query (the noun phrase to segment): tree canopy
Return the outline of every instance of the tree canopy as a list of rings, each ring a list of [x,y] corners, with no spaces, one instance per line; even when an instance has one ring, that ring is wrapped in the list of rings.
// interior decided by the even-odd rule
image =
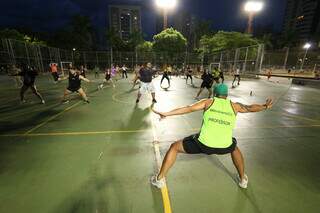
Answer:
[[[149,41],[144,41],[144,42],[138,45],[137,47],[137,51],[140,52],[151,52],[153,49],[153,43]]]
[[[179,32],[173,28],[169,28],[165,30],[158,34],[153,37],[154,40],[153,49],[158,52],[168,52],[166,53],[173,55],[171,54],[177,53],[184,52],[186,48],[187,42],[186,38]]]
[[[212,36],[208,36],[206,35],[202,37],[200,41],[201,45],[200,50],[201,52],[210,53],[227,49],[234,49],[236,48],[249,46],[259,44],[259,41],[251,36],[250,34],[246,34],[238,32],[230,32],[220,31],[218,32]]]

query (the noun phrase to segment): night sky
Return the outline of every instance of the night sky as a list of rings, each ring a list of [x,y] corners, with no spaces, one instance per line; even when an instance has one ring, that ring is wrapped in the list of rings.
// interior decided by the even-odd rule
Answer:
[[[89,16],[92,20],[96,28],[101,32],[105,31],[107,23],[107,12],[108,4],[120,4],[124,3],[141,5],[143,9],[142,14],[142,27],[148,38],[151,38],[155,31],[155,25],[156,9],[153,0],[63,0],[2,0],[1,5],[2,9],[0,23],[0,27],[27,27],[37,31],[51,31],[66,26],[71,16],[75,14],[80,14]],[[180,10],[186,10],[195,15],[199,18],[212,20],[214,30],[243,30],[246,25],[246,17],[241,10],[244,0],[179,0],[179,6],[174,12],[178,14]],[[257,16],[255,26],[272,26],[275,31],[281,31],[286,0],[264,0],[265,4],[265,10]]]

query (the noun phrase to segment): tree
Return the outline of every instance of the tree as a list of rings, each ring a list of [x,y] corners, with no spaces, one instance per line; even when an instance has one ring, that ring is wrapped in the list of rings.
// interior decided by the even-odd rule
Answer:
[[[179,32],[172,28],[169,28],[165,30],[158,34],[153,37],[154,41],[153,47],[155,51],[160,52],[164,52],[168,53],[168,57],[172,57],[174,54],[184,52],[186,48],[187,42],[186,38]]]
[[[291,30],[290,31],[286,31],[286,33],[282,36],[281,37],[279,41],[279,46],[284,47],[291,47],[295,45],[295,44],[298,40],[298,35],[295,31]]]
[[[211,28],[212,22],[211,20],[200,20],[196,23],[195,32],[195,37],[194,48],[199,48],[200,44],[200,41],[203,36],[209,36],[213,34],[213,32]]]
[[[138,45],[142,44],[146,41],[143,38],[143,36],[141,32],[134,32],[130,34],[129,39],[127,43],[127,50],[130,51],[135,51],[135,49],[136,49]]]
[[[200,41],[201,46],[199,50],[200,52],[205,53],[210,53],[227,49],[232,49],[249,46],[259,44],[259,41],[251,36],[250,34],[246,34],[238,32],[229,32],[219,31],[219,32],[212,36],[203,36]]]
[[[94,44],[96,43],[95,41],[95,37],[94,32],[90,18],[86,16],[76,15],[72,17],[70,21],[69,26],[64,29],[56,31],[56,32],[50,41],[50,45],[52,46],[59,47],[65,49],[70,49],[75,48],[78,50],[91,50],[95,48]]]
[[[46,42],[40,40],[34,36],[30,36],[25,34],[23,34],[18,31],[14,29],[7,29],[7,28],[5,29],[0,31],[0,38],[9,39],[17,40],[26,42],[32,44],[42,45],[45,46],[46,44]]]
[[[116,51],[124,51],[126,45],[124,41],[121,39],[119,35],[114,29],[110,29],[109,31],[108,29],[106,34],[107,40],[111,48]]]
[[[151,52],[153,49],[153,43],[149,41],[144,41],[144,42],[139,44],[136,49],[137,49],[137,52]]]
[[[260,38],[259,39],[260,43],[263,43],[266,49],[272,49],[273,47],[273,38],[272,34],[265,34]]]
[[[0,38],[11,39],[17,40],[24,41],[24,34],[22,34],[16,30],[14,29],[6,29],[8,28],[5,29],[0,31]]]

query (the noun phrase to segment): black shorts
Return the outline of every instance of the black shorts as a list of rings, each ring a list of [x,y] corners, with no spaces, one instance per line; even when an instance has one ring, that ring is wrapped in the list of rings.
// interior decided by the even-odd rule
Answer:
[[[214,148],[208,147],[203,144],[198,140],[199,134],[196,134],[192,135],[183,139],[183,147],[186,153],[191,154],[199,154],[201,153],[209,155],[215,154],[220,155],[227,154],[233,152],[235,149],[237,144],[237,140],[234,138],[232,138],[232,143],[229,147],[225,148]]]
[[[54,79],[54,81],[58,81],[59,76],[57,72],[52,72],[52,75]]]
[[[75,87],[69,87],[66,89],[72,92],[78,92],[78,90],[82,87],[73,88]]]
[[[202,82],[201,87],[202,88],[204,88],[211,89],[212,85],[212,83],[204,82]]]

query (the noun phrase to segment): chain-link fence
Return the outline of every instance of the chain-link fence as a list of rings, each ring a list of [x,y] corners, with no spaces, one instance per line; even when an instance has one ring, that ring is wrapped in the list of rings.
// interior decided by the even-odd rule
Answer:
[[[252,74],[265,73],[271,69],[275,73],[286,73],[290,72],[297,73],[301,72],[308,73],[313,73],[320,72],[320,52],[310,51],[296,51],[288,49],[277,51],[265,51],[263,44],[229,50],[221,51],[209,54],[202,54],[185,52],[176,54],[153,52],[132,52],[98,51],[88,51],[66,50],[50,47],[31,44],[26,42],[9,39],[2,39],[0,47],[0,65],[4,66],[12,64],[26,63],[36,67],[40,71],[44,72],[49,70],[49,64],[54,63],[61,64],[61,62],[71,62],[76,65],[85,65],[89,69],[96,67],[103,69],[112,65],[112,64],[121,66],[125,64],[127,67],[132,68],[137,64],[141,64],[150,62],[159,67],[170,64],[177,68],[181,68],[187,65],[199,70],[203,67],[207,67],[211,64],[219,64],[220,68],[225,72],[230,72],[236,68],[240,69],[242,73]]]

